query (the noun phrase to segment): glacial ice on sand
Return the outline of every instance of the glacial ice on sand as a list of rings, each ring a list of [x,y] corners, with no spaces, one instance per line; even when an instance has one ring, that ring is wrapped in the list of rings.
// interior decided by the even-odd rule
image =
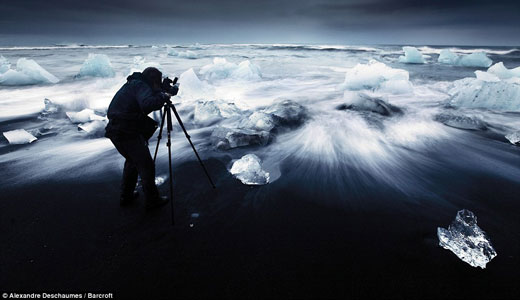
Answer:
[[[7,85],[11,86],[20,85],[29,85],[43,83],[55,83],[60,82],[58,78],[47,71],[32,59],[21,58],[17,60],[16,70],[12,69],[8,69],[2,73],[0,71],[0,85]],[[3,61],[1,66],[2,70],[11,65]]]
[[[80,124],[79,123],[78,128],[84,131],[89,135],[94,136],[101,137],[104,135],[106,124],[107,126],[107,121],[103,120],[95,120],[85,123]]]
[[[177,95],[183,100],[194,100],[205,99],[210,98],[214,96],[214,88],[206,82],[201,81],[192,68],[191,68],[179,75],[179,91]]]
[[[520,131],[516,131],[506,135],[505,137],[509,140],[511,144],[518,145],[520,146]]]
[[[229,127],[225,126],[219,126],[213,130],[211,137],[212,144],[218,149],[223,150],[227,150],[233,148],[258,145],[256,146],[263,146],[267,145],[269,141],[271,136],[268,131],[261,131],[252,129],[242,128]]]
[[[345,103],[337,107],[338,110],[342,110],[346,109],[360,111],[367,111],[377,113],[384,116],[388,116],[392,115],[396,113],[402,113],[402,110],[395,106],[388,103],[382,99],[376,97],[372,97],[364,93],[360,92],[344,91],[344,99]]]
[[[372,90],[379,90],[391,93],[399,94],[411,92],[413,87],[409,81],[409,74],[406,70],[396,69],[389,67],[383,63],[372,60],[367,64],[358,64],[346,72],[344,83],[340,85],[340,89],[357,90],[367,89]]]
[[[109,59],[107,55],[103,54],[96,54],[90,53],[85,61],[81,67],[80,71],[78,75],[80,77],[115,77],[115,72]]]
[[[425,63],[425,59],[421,52],[416,48],[415,47],[405,46],[403,49],[405,55],[399,57],[399,62],[405,63],[418,64],[423,64]]]
[[[503,111],[520,112],[520,85],[513,81],[517,77],[504,80],[496,80],[498,76],[486,72],[476,71],[477,78],[465,78],[454,82],[453,87],[449,91],[450,97],[448,104],[456,107],[479,108],[489,109]]]
[[[486,130],[487,126],[485,122],[481,121],[479,118],[470,116],[451,114],[453,113],[441,113],[435,116],[435,120],[444,124],[448,126],[461,129],[472,130]]]
[[[236,116],[240,115],[241,111],[234,103],[230,103],[223,100],[212,100],[208,101],[198,101],[195,105],[193,112],[194,118],[194,122],[200,125],[208,125],[213,123],[223,118],[228,118],[232,116]]]
[[[10,144],[25,144],[30,143],[38,139],[24,129],[16,129],[18,130],[6,131],[8,132],[3,132],[3,134]]]
[[[66,112],[67,117],[74,123],[85,123],[91,121],[99,120],[101,121],[106,119],[107,118],[98,115],[91,109],[87,108],[79,112]]]
[[[508,69],[504,66],[503,62],[499,62],[491,66],[487,71],[487,73],[489,73],[493,74],[498,77],[498,78],[503,80],[505,79],[516,78],[514,77],[520,78],[520,67],[517,67],[513,69]]]
[[[269,183],[270,178],[269,173],[263,170],[261,164],[261,159],[254,154],[247,154],[240,159],[234,162],[229,172],[244,184],[249,185],[263,185]]]
[[[485,232],[480,229],[477,224],[477,217],[469,210],[463,209],[458,212],[455,220],[449,226],[447,230],[438,226],[437,233],[439,240],[439,245],[444,248],[451,251],[462,260],[474,267],[485,268],[487,263],[493,259],[497,254],[492,246],[490,241]]]

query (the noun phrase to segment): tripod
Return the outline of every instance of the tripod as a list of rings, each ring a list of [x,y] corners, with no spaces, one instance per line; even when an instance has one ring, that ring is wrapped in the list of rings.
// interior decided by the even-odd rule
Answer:
[[[216,188],[207,170],[193,144],[191,140],[190,136],[187,132],[181,119],[175,107],[171,101],[167,101],[164,105],[162,113],[160,129],[159,134],[154,156],[154,163],[155,163],[158,151],[159,146],[162,136],[165,121],[166,119],[167,125],[167,141],[166,145],[168,149],[169,163],[169,181],[170,195],[171,209],[172,227],[174,224],[174,217],[173,194],[172,164],[171,145],[171,132],[173,129],[171,112],[172,110],[179,124],[183,131],[195,154],[211,185],[214,189]]]

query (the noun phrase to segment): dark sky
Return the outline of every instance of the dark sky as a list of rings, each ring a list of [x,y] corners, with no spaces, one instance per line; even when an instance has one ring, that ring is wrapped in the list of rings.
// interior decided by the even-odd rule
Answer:
[[[205,0],[22,0],[0,0],[0,45],[70,43],[108,44],[209,43],[318,43],[341,44],[412,44],[465,45],[520,45],[520,0],[369,0],[291,0],[287,1]]]

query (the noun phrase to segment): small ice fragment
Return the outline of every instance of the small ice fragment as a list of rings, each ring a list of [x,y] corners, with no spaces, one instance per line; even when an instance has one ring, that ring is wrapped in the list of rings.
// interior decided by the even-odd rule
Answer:
[[[43,111],[42,112],[43,115],[51,114],[55,113],[59,111],[59,106],[55,104],[50,100],[46,98],[44,100],[44,104],[45,106]]]
[[[106,124],[106,122],[101,120],[95,120],[90,122],[79,124],[78,127],[79,128],[84,131],[91,135],[96,135],[103,136],[105,130]]]
[[[439,240],[439,245],[446,249],[451,251],[462,260],[474,267],[480,267],[484,269],[487,263],[493,259],[497,254],[493,248],[490,241],[485,232],[480,229],[477,225],[477,217],[469,210],[465,209],[458,211],[456,218],[449,226],[447,230],[443,228],[438,227],[437,232]]]
[[[166,178],[165,176],[158,176],[155,178],[155,182],[156,186],[160,186],[161,185],[165,182]]]
[[[193,218],[198,218],[200,216],[199,213],[192,213],[191,216]]]
[[[9,131],[7,132],[3,132],[3,134],[10,144],[25,144],[30,143],[38,139],[23,129],[18,129],[16,130]]]
[[[234,162],[230,170],[231,175],[232,174],[244,184],[249,185],[261,185],[269,183],[269,173],[264,171],[261,166],[261,161],[259,157],[254,154],[247,154],[240,159]]]
[[[519,145],[520,147],[520,131],[515,131],[517,132],[513,132],[505,136],[511,143],[515,145]]]

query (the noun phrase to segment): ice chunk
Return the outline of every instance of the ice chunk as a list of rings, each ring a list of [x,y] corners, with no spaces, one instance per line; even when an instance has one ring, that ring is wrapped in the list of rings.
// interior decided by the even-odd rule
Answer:
[[[409,74],[406,70],[396,69],[389,67],[383,63],[372,60],[367,64],[358,64],[346,72],[345,82],[339,87],[343,89],[356,90],[368,89],[375,90],[381,88],[385,89],[394,86],[394,85],[403,86],[403,81],[407,86],[411,87],[409,80]],[[400,92],[401,88],[396,90]]]
[[[155,185],[158,186],[163,185],[166,180],[166,176],[156,176],[155,179]]]
[[[115,72],[112,67],[112,65],[107,55],[101,54],[96,54],[90,53],[85,61],[81,67],[80,71],[78,75],[80,77],[115,77]]]
[[[104,135],[107,122],[103,120],[96,120],[81,124],[80,125],[79,123],[78,128],[84,131],[90,135],[96,136],[100,136],[100,137]]]
[[[60,107],[56,104],[54,103],[50,100],[46,98],[44,100],[44,109],[41,114],[45,116],[46,115],[52,114],[56,113],[60,111]]]
[[[168,47],[167,46],[166,52],[167,50],[167,55],[172,56],[177,56],[178,54],[178,53],[175,49]]]
[[[206,65],[201,68],[200,73],[207,80],[220,80],[228,78],[239,80],[256,80],[261,78],[260,68],[247,60],[242,62],[238,65],[234,64],[236,63],[229,62],[224,58],[215,57],[212,64]]]
[[[420,64],[424,64],[425,60],[423,56],[420,51],[416,48],[414,47],[406,46],[402,48],[405,54],[405,55],[399,57],[399,62],[405,63]]]
[[[194,113],[194,121],[199,124],[208,125],[223,118],[230,118],[228,117],[239,115],[241,111],[234,103],[229,103],[222,100],[215,100],[213,101],[198,101],[195,106]]]
[[[449,105],[457,107],[480,108],[485,108],[489,109],[516,112],[520,111],[520,85],[503,81],[493,82],[495,81],[485,81],[475,78],[465,78],[454,82],[454,87],[448,91],[451,96],[448,102]]]
[[[477,218],[471,211],[464,209],[458,212],[456,218],[448,228],[447,230],[439,227],[437,230],[437,234],[439,239],[439,245],[444,248],[451,251],[462,260],[474,267],[480,267],[484,269],[487,263],[493,259],[497,254],[493,248],[490,241],[485,232],[480,229],[477,225]]]
[[[488,58],[486,54],[483,52],[476,52],[471,54],[462,56],[460,59],[459,63],[461,66],[470,67],[487,67],[491,66],[492,62],[492,60]]]
[[[9,62],[5,57],[0,55],[0,74],[2,74],[6,72],[10,69],[10,65],[11,66]]]
[[[248,60],[244,61],[242,61],[238,66],[232,73],[232,77],[236,79],[247,80],[256,80],[261,79],[261,72],[259,67]]]
[[[339,110],[345,110],[345,109],[361,111],[367,111],[377,113],[384,116],[389,116],[396,113],[402,113],[402,110],[397,107],[392,105],[381,99],[376,97],[372,97],[364,93],[346,91],[344,94],[344,99],[346,103],[341,105],[336,108]]]
[[[515,131],[517,132],[513,132],[505,136],[512,144],[520,146],[520,131]]]
[[[214,88],[205,82],[201,81],[195,73],[192,67],[190,69],[182,73],[179,78],[179,89],[178,96],[184,99],[189,99],[194,100],[208,98],[214,96]]]
[[[195,59],[199,57],[199,55],[195,52],[190,50],[186,50],[188,51],[178,52],[177,56],[183,58],[191,59]]]
[[[259,131],[250,129],[238,128],[233,128],[225,127],[221,126],[214,129],[212,133],[211,138],[212,144],[216,146],[216,148],[223,150],[234,148],[254,145],[258,145],[262,146],[266,145],[269,141],[270,137],[270,133],[266,131]]]
[[[0,74],[0,85],[27,85],[43,83],[55,83],[59,82],[59,79],[47,71],[43,68],[37,63],[33,60],[24,58],[20,58],[17,62],[16,70],[10,69],[6,70],[3,74]]]
[[[495,75],[491,73],[480,71],[478,69],[475,73],[477,79],[488,82],[499,82],[500,80],[500,78]]]
[[[440,53],[438,58],[438,62],[444,64],[454,65],[458,64],[460,58],[459,55],[456,54],[447,49],[443,49]]]
[[[504,66],[503,62],[499,62],[491,66],[487,71],[487,72],[496,76],[500,79],[509,79],[515,77],[520,77],[520,67],[517,67],[513,69],[508,69]]]
[[[98,115],[92,110],[90,109],[85,109],[79,112],[66,112],[67,117],[74,123],[85,123],[91,121],[100,120],[106,120],[106,118]]]
[[[277,126],[285,126],[292,127],[301,125],[305,120],[307,116],[307,109],[303,106],[296,102],[291,100],[282,100],[284,101],[277,102],[273,105],[261,111],[272,115],[274,121]]]
[[[241,124],[242,129],[243,128],[248,128],[260,131],[266,131],[268,132],[272,130],[275,126],[275,122],[271,114],[264,113],[266,112],[257,111],[252,114],[246,119],[243,120]]]
[[[30,143],[38,139],[24,129],[16,129],[18,130],[6,131],[8,132],[3,132],[3,134],[10,144],[25,144]]]
[[[487,128],[486,123],[475,117],[466,116],[462,115],[456,115],[448,113],[442,113],[435,116],[435,120],[444,124],[448,126],[461,129],[472,130],[486,130]]]
[[[269,173],[264,171],[261,166],[261,161],[259,157],[254,154],[247,154],[240,159],[234,162],[229,172],[244,184],[249,185],[261,185],[269,183]]]
[[[225,58],[215,57],[212,64],[206,65],[201,68],[200,73],[207,80],[215,80],[224,79],[230,77],[233,72],[237,69],[237,65],[233,63],[227,61]]]

